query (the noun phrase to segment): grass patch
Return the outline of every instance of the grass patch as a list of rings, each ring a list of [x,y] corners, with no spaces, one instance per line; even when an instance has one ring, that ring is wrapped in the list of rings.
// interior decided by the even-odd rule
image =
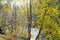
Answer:
[[[0,38],[0,40],[5,40],[2,38]]]

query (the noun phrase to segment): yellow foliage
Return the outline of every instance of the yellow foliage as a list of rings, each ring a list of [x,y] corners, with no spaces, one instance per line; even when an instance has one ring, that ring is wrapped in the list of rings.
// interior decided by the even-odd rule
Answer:
[[[8,34],[8,39],[14,40],[14,38],[12,34],[10,34],[9,36]]]
[[[58,31],[58,34],[60,34],[60,31]]]
[[[13,10],[10,8],[5,7],[4,10],[6,12],[11,12]]]

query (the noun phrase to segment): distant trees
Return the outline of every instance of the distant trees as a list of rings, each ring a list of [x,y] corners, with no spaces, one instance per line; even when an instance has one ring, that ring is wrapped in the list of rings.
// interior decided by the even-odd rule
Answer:
[[[1,10],[3,6],[1,2],[1,0],[0,1],[0,10]]]
[[[21,8],[16,6],[14,3],[13,8],[11,7],[11,4],[10,4],[12,1],[9,0],[9,1],[7,1],[8,4],[5,4],[3,5],[1,4],[1,0],[0,0],[0,11],[1,11],[2,8],[2,12],[0,12],[1,15],[0,15],[0,27],[2,27],[6,35],[9,35],[7,36],[8,39],[10,39],[10,40],[14,40],[14,37],[19,36],[19,37],[22,36],[28,39],[28,40],[31,40],[31,29],[33,27],[39,29],[39,32],[38,35],[37,35],[35,40],[40,40],[40,38],[41,36],[40,35],[43,34],[43,37],[42,38],[44,37],[45,39],[47,39],[47,40],[50,39],[50,40],[57,40],[57,38],[56,38],[57,36],[56,35],[60,35],[58,34],[60,29],[60,12],[59,11],[60,11],[60,3],[59,3],[59,0],[28,0],[28,3],[27,2],[25,6],[21,6]],[[28,30],[27,33],[25,31],[28,28]],[[27,34],[29,35],[26,37]],[[24,0],[22,2],[24,2]],[[3,7],[3,10],[2,7]],[[5,1],[3,0],[3,1]],[[9,36],[9,38],[8,37]],[[26,1],[26,0],[25,0]],[[26,34],[25,34],[26,33]],[[59,38],[58,39],[59,39]]]

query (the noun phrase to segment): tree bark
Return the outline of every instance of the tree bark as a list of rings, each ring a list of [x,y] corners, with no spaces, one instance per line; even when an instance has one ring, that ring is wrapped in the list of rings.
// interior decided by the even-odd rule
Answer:
[[[41,26],[39,30],[39,32],[35,40],[39,40],[39,35],[40,35],[43,28],[43,21],[47,11],[45,8],[45,13],[44,14],[41,22]]]
[[[42,28],[40,28],[39,32],[35,40],[39,40],[39,35],[41,34]]]
[[[28,40],[32,39],[31,38],[31,32],[32,20],[32,7],[31,2],[33,1],[30,0],[30,8],[29,13],[30,11],[28,18]],[[27,9],[27,11],[28,11],[28,10]]]

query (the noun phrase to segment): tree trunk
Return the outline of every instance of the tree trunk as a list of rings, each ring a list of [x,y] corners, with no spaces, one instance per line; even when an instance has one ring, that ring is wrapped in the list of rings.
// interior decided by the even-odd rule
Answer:
[[[39,35],[41,34],[42,28],[40,28],[39,32],[35,40],[39,40]]]
[[[29,9],[30,12],[28,18],[28,40],[32,39],[31,38],[31,31],[32,19],[32,9],[31,0],[30,1],[30,11]],[[27,11],[28,11],[28,10],[27,9]]]
[[[51,38],[52,36],[52,40],[54,40],[54,36],[52,34]]]

